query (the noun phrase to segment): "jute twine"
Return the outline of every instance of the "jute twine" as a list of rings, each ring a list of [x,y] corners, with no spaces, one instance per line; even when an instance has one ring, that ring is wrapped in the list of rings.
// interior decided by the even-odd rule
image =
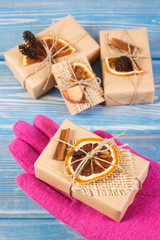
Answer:
[[[109,41],[109,33],[107,33],[106,40],[107,40],[107,44],[110,48],[118,57],[125,56],[129,58],[131,62],[133,67],[134,77],[134,93],[132,98],[130,104],[136,104],[136,99],[138,91],[138,78],[139,74],[141,77],[141,73],[138,68],[134,60],[137,59],[141,58],[139,52],[138,48],[136,47],[134,47],[134,51],[132,53],[131,48],[129,41],[129,37],[128,34],[126,30],[124,30],[126,38],[127,45],[128,49],[128,52],[122,52],[121,49],[118,48],[113,46],[110,46]],[[117,100],[115,101],[119,104],[121,104],[121,102]],[[137,75],[138,72],[138,77]],[[111,98],[110,96],[109,98]]]
[[[124,134],[126,132],[122,132],[124,133],[119,134],[112,138],[108,139],[104,139],[100,142],[96,143],[98,144],[97,147],[90,151],[89,153],[85,151],[78,146],[76,146],[70,143],[64,141],[58,138],[54,137],[51,138],[51,140],[55,140],[64,143],[70,147],[72,147],[83,152],[85,155],[85,156],[72,162],[65,167],[65,173],[68,177],[72,178],[72,181],[69,190],[69,196],[72,196],[72,192],[75,192],[75,180],[77,179],[84,167],[91,158],[94,157],[94,159],[102,161],[107,163],[120,169],[126,173],[131,176],[136,180],[138,181],[139,185],[139,190],[140,190],[142,185],[140,180],[128,171],[122,167],[118,165],[101,158],[96,156],[97,153],[101,153],[106,151],[107,150],[111,150],[111,148],[114,144],[115,145],[114,139],[115,139]],[[73,164],[80,161],[81,161],[80,163],[73,174],[68,174],[67,169]],[[119,147],[124,147],[128,145],[129,144],[124,144]],[[108,148],[103,150],[101,148],[104,146]],[[101,164],[98,161],[98,165],[102,167],[103,168]],[[110,145],[105,145],[108,143],[110,143]]]
[[[45,50],[46,54],[46,55],[45,59],[41,62],[24,78],[23,85],[24,89],[26,89],[26,80],[31,76],[35,73],[37,78],[45,79],[46,82],[42,90],[44,91],[46,88],[49,82],[49,79],[51,75],[51,66],[56,63],[55,58],[57,55],[59,53],[71,44],[75,43],[88,34],[87,32],[84,33],[75,38],[71,41],[58,50],[53,54],[52,52],[57,43],[58,39],[58,38],[55,32],[54,27],[55,24],[54,19],[52,24],[52,26],[51,24],[52,30],[49,32],[46,33],[53,35],[53,39],[52,46],[49,48],[45,39],[45,37],[42,39],[38,37],[37,37],[38,39],[41,43]],[[40,74],[39,71],[44,68],[47,68],[47,73],[43,75]]]
[[[93,105],[90,98],[89,98],[87,93],[85,89],[85,88],[81,87],[84,86],[88,86],[94,89],[97,89],[97,86],[94,86],[91,81],[96,79],[99,85],[101,85],[101,80],[100,78],[95,76],[95,77],[88,78],[84,80],[85,79],[82,79],[78,80],[75,73],[74,73],[71,63],[67,61],[67,63],[72,74],[73,78],[70,78],[70,82],[65,82],[62,84],[56,85],[56,86],[59,90],[63,90],[68,89],[70,88],[78,85],[85,96],[86,100],[87,100],[91,107],[93,107]]]

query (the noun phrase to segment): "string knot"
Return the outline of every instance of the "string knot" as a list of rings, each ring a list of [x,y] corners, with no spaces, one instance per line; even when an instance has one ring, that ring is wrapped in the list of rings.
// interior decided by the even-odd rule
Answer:
[[[59,90],[63,90],[68,89],[70,88],[78,85],[85,96],[86,100],[87,100],[91,107],[93,107],[92,101],[91,100],[88,96],[87,90],[82,86],[86,86],[97,89],[97,86],[94,86],[93,81],[94,80],[96,79],[99,85],[101,84],[101,80],[100,78],[95,76],[90,78],[84,79],[77,79],[76,75],[74,71],[70,62],[68,60],[67,63],[69,67],[71,74],[73,77],[70,78],[68,83],[66,80],[63,84],[56,85],[56,86]]]

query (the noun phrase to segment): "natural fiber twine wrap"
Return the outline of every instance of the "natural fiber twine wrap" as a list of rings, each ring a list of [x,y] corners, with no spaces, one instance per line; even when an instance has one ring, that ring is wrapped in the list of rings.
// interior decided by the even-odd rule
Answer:
[[[117,146],[115,142],[114,141],[114,145],[117,149],[119,153],[119,166],[123,168],[124,170],[118,168],[114,171],[108,176],[104,178],[90,183],[84,184],[75,183],[75,188],[76,192],[78,190],[82,191],[84,195],[91,196],[116,196],[125,195],[130,191],[134,189],[138,189],[138,183],[136,179],[135,172],[134,164],[132,158],[132,156],[130,150]],[[127,172],[123,171],[126,170]]]
[[[71,115],[74,115],[82,111],[98,104],[104,102],[103,91],[96,78],[95,79],[91,79],[91,85],[94,87],[88,86],[86,86],[86,90],[87,98],[90,100],[85,103],[72,103],[68,101],[64,98],[65,101]],[[52,66],[52,72],[56,82],[58,86],[66,83],[70,83],[70,79],[73,78],[72,73],[70,67],[72,64],[72,62],[76,61],[81,62],[85,64],[90,68],[91,68],[89,62],[85,56],[86,55],[80,54],[82,55],[76,55],[67,59],[67,60],[56,64]]]

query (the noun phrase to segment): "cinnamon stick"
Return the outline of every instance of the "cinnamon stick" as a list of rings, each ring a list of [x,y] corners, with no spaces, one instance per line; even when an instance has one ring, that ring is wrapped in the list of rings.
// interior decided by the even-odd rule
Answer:
[[[128,51],[128,47],[128,43],[125,42],[121,40],[116,38],[112,38],[109,43],[109,46],[113,46],[119,49],[125,50]],[[130,45],[131,53],[133,53],[136,47],[130,44],[129,45]],[[138,48],[137,49],[138,51]]]
[[[58,143],[54,154],[53,157],[54,160],[58,160],[61,161],[65,159],[66,149],[66,144],[62,142],[59,141]],[[68,141],[69,131],[70,133],[70,128],[66,129],[63,129],[61,130],[59,139],[64,141],[66,142]]]

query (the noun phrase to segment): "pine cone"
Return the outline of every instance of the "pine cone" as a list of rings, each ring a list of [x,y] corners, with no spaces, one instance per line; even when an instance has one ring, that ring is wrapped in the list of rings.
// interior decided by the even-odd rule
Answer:
[[[37,49],[33,48],[35,47],[31,45],[32,46],[28,46],[25,44],[21,44],[20,46],[19,44],[19,49],[22,54],[27,56],[28,57],[32,59],[35,59],[37,56]]]
[[[34,46],[36,49],[38,45],[38,42],[35,36],[32,32],[28,31],[26,31],[23,33],[23,37],[25,41],[26,42],[30,44],[28,45]]]
[[[19,49],[22,54],[27,56],[28,57],[32,59],[35,59],[37,56],[37,52],[38,42],[36,38],[33,33],[29,31],[26,31],[23,33],[23,37],[26,43],[19,45]]]
[[[126,72],[133,71],[133,66],[131,60],[126,56],[122,56],[118,58],[115,63],[115,70],[120,72],[124,71]]]

